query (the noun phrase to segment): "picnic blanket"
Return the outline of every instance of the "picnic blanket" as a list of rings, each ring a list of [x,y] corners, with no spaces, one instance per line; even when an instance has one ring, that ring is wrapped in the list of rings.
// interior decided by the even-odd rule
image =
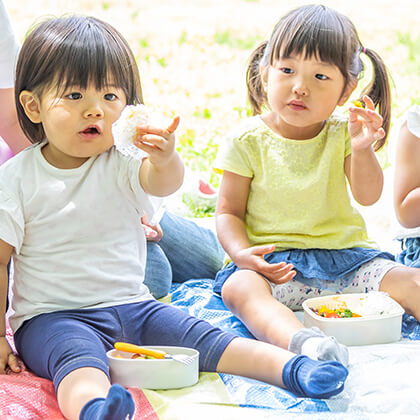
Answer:
[[[129,388],[136,403],[135,419],[152,420],[226,419],[233,420],[288,418],[308,418],[316,420],[354,419],[415,419],[420,411],[420,395],[418,388],[420,373],[420,325],[414,318],[404,315],[401,340],[396,343],[380,345],[350,347],[350,373],[343,392],[339,395],[327,400],[318,400],[307,398],[298,398],[288,391],[254,380],[232,375],[201,372],[198,384],[191,387],[174,390],[152,390]],[[18,374],[11,373],[0,376],[0,418],[7,420],[30,419],[64,419],[58,408],[52,382],[35,376],[22,365],[24,371]],[[207,320],[214,325],[242,336],[252,337],[242,323],[226,309],[220,297],[213,293],[211,280],[202,279],[175,285],[166,301],[195,316]]]

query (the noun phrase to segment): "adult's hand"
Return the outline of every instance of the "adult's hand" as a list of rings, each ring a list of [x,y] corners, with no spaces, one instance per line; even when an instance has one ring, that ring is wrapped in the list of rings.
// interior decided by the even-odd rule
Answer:
[[[155,225],[151,225],[146,215],[141,218],[141,222],[144,229],[146,238],[148,241],[159,242],[163,236],[163,232],[159,224],[158,223]]]

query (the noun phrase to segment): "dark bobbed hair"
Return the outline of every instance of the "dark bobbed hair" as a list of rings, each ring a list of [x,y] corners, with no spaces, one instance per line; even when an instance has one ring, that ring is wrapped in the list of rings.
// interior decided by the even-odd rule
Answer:
[[[143,104],[141,84],[138,68],[133,54],[127,42],[117,30],[107,23],[93,17],[79,16],[65,16],[65,17],[49,19],[36,26],[25,39],[20,52],[17,64],[15,87],[15,97],[18,119],[23,131],[33,144],[44,140],[45,134],[42,124],[32,123],[26,115],[19,99],[20,93],[24,90],[32,91],[39,96],[48,89],[56,88],[59,95],[71,87],[79,87],[83,90],[92,85],[99,90],[114,85],[123,90],[126,96],[127,104]]]
[[[369,57],[373,67],[373,79],[363,92],[362,96],[366,94],[371,97],[383,119],[383,127],[387,136],[389,131],[391,112],[391,97],[389,81],[385,65],[379,55],[372,50],[363,47],[353,23],[345,16],[323,5],[308,5],[293,10],[280,19],[273,31],[269,40],[262,43],[252,53],[246,75],[249,101],[254,115],[260,114],[263,108],[268,105],[266,93],[263,88],[260,73],[260,64],[264,67],[272,64],[281,57],[289,57],[294,54],[302,55],[306,58],[315,58],[334,65],[339,69],[345,79],[345,86],[352,80],[360,78],[364,69],[360,55],[362,51]],[[375,151],[380,149],[386,141],[386,137],[376,142],[374,146]]]

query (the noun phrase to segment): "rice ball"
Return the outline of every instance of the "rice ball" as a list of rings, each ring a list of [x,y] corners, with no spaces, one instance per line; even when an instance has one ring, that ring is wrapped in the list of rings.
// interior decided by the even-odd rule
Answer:
[[[127,147],[133,145],[136,134],[136,128],[138,125],[147,124],[150,120],[150,113],[146,106],[142,104],[138,105],[129,105],[124,108],[119,118],[112,126],[112,132],[114,139],[114,144],[118,147]]]

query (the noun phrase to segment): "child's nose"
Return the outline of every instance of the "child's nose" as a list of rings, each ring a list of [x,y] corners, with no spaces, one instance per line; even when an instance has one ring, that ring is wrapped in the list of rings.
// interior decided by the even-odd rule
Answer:
[[[101,118],[103,117],[103,113],[102,109],[98,106],[96,105],[91,106],[85,110],[84,115],[87,118],[93,118],[91,117],[97,118]]]
[[[300,82],[299,82],[294,85],[293,90],[294,93],[299,96],[308,96],[309,94],[309,90],[305,85],[304,83]]]

